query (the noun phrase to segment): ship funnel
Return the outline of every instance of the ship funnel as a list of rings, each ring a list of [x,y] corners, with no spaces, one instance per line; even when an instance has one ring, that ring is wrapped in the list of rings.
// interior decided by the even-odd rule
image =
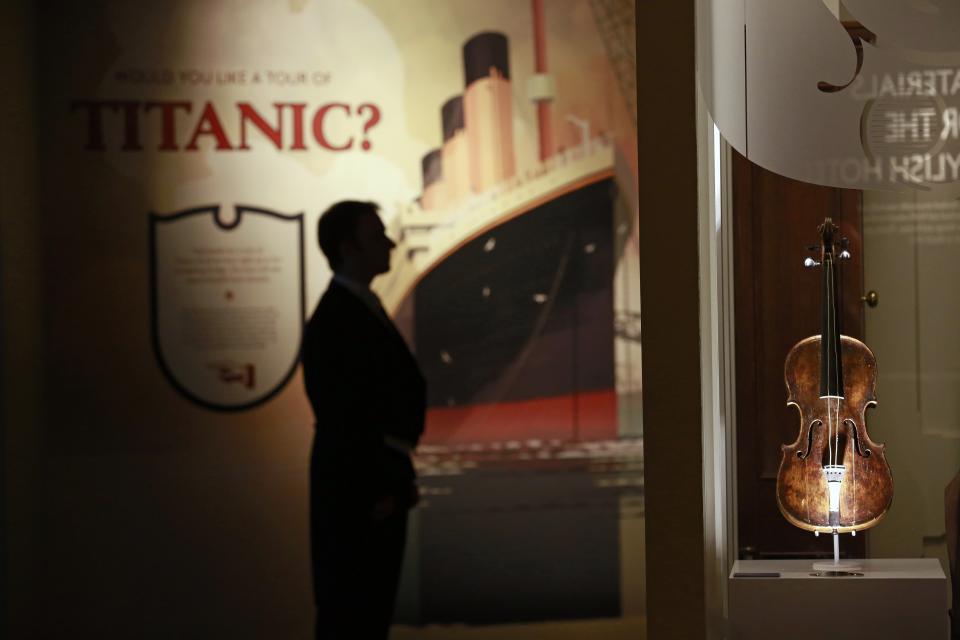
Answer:
[[[448,203],[452,205],[469,195],[471,182],[469,149],[465,126],[463,96],[455,96],[444,103],[441,110],[443,135],[442,158],[443,175]]]
[[[443,177],[442,166],[442,152],[440,148],[429,151],[421,160],[423,188],[420,200],[423,210],[435,209],[442,205]]]
[[[516,171],[515,164],[513,134],[512,94],[510,80],[508,41],[504,34],[495,32],[482,32],[469,39],[463,47],[463,63],[466,88],[463,97],[464,118],[468,141],[470,165],[470,185],[474,192],[482,192],[514,176]]]
[[[463,100],[462,96],[456,96],[447,100],[443,105],[441,110],[443,135],[444,142],[450,140],[458,131],[462,131],[464,127]]]
[[[510,77],[509,66],[508,39],[504,34],[496,32],[483,32],[475,35],[466,42],[463,48],[465,77],[465,86],[469,87],[472,83],[489,77],[495,73],[500,77],[508,81]]]

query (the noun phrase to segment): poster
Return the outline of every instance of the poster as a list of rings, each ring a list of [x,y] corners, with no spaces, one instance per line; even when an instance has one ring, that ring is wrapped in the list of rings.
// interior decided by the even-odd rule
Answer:
[[[61,583],[75,615],[88,622],[133,615],[127,605],[104,595],[154,574],[153,601],[185,611],[202,594],[206,605],[190,614],[215,631],[226,620],[256,637],[257,629],[288,629],[292,638],[311,622],[306,516],[307,458],[314,424],[296,361],[301,329],[332,275],[316,243],[316,219],[332,203],[347,198],[375,201],[396,247],[391,271],[373,284],[428,376],[429,419],[417,460],[426,500],[415,516],[398,610],[402,623],[493,623],[573,617],[614,617],[643,611],[641,535],[642,459],[639,364],[635,80],[622,42],[632,44],[633,17],[584,0],[545,1],[539,16],[528,3],[417,0],[172,2],[86,4],[55,3],[40,9],[45,301],[51,403],[43,436],[51,509],[40,517],[52,578],[80,555],[106,558],[92,586],[79,578]],[[63,522],[87,521],[93,513],[99,524],[66,541],[56,534]],[[571,532],[545,545],[544,533],[559,528]],[[238,572],[244,577],[225,588],[218,577]],[[175,595],[158,585],[183,584]],[[119,544],[101,531],[121,532]],[[200,552],[204,563],[185,563]]]

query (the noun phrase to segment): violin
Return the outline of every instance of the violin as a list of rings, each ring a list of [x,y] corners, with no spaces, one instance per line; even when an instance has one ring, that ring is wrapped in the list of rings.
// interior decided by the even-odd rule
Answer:
[[[845,240],[837,241],[838,229],[829,217],[818,228],[821,240],[819,262],[809,258],[804,263],[809,267],[820,267],[822,276],[821,299],[821,334],[802,339],[788,352],[784,367],[789,405],[799,411],[800,427],[796,442],[782,446],[782,458],[777,479],[777,503],[782,514],[794,526],[817,533],[851,533],[874,526],[887,512],[892,502],[893,479],[884,454],[885,445],[873,442],[867,433],[865,415],[867,409],[877,404],[875,393],[877,374],[876,357],[863,342],[840,333],[838,260],[849,258]]]

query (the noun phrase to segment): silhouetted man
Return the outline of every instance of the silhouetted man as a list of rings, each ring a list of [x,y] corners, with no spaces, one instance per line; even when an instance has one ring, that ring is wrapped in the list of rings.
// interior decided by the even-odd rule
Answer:
[[[424,379],[410,351],[369,286],[374,277],[389,270],[391,250],[396,246],[386,235],[375,203],[344,201],[331,206],[318,221],[318,241],[335,274],[307,326],[302,357],[305,385],[317,421],[311,461],[311,535],[318,638],[386,638],[392,617],[406,535],[407,511],[418,499],[410,454],[423,430],[426,391]]]

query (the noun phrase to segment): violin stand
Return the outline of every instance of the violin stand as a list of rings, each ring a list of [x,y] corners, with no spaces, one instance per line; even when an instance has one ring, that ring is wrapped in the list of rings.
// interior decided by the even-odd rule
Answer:
[[[838,577],[862,575],[863,566],[861,562],[847,560],[841,561],[839,558],[839,533],[835,531],[832,533],[834,557],[832,562],[814,562],[812,566],[813,570],[822,574],[823,577]]]

